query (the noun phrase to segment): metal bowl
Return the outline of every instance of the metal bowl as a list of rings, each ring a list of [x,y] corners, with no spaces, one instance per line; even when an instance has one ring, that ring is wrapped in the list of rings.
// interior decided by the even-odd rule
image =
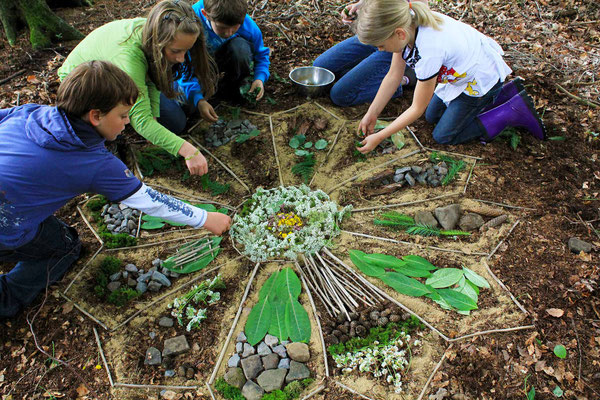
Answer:
[[[298,91],[302,95],[307,96],[312,98],[321,96],[325,94],[336,77],[332,72],[324,68],[311,66],[307,67],[300,67],[296,68],[290,72],[289,77],[294,83]]]

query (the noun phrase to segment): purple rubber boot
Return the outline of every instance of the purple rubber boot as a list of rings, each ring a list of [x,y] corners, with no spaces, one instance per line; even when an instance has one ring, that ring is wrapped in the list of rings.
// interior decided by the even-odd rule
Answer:
[[[546,140],[546,129],[534,106],[531,97],[523,90],[504,103],[488,111],[478,115],[477,119],[487,134],[481,137],[482,142],[489,142],[502,132],[506,127],[521,127],[526,129],[537,139],[542,140]]]
[[[508,82],[503,85],[500,92],[494,102],[483,109],[481,113],[486,112],[504,103],[512,98],[520,92],[525,90],[523,83],[524,81],[522,77],[518,76],[512,80]]]

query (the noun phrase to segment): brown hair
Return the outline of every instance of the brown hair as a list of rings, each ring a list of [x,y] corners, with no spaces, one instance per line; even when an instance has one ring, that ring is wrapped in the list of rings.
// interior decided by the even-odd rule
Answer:
[[[175,98],[179,94],[174,87],[173,82],[182,77],[189,79],[194,75],[202,87],[204,97],[208,98],[213,95],[216,89],[217,77],[217,70],[215,62],[209,54],[206,45],[201,21],[187,2],[179,0],[165,0],[152,7],[142,31],[142,48],[149,62],[149,70],[152,80],[160,91],[169,98]],[[171,66],[164,55],[164,49],[175,37],[177,33],[199,35],[194,45],[189,51],[185,62]]]
[[[92,110],[98,109],[101,113],[106,114],[119,105],[133,105],[138,97],[139,91],[133,80],[123,71],[112,63],[105,61],[89,61],[79,65],[67,75],[58,88],[56,106],[62,109],[69,114],[80,117]]]
[[[231,26],[238,25],[243,23],[247,12],[247,0],[204,0],[204,9],[208,17],[213,21],[222,23]]]

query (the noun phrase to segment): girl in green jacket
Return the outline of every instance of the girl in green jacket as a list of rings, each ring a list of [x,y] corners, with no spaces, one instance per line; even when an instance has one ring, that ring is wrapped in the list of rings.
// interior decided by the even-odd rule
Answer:
[[[208,172],[206,159],[197,148],[187,141],[179,137],[160,117],[161,103],[171,102],[180,95],[173,82],[181,77],[196,77],[202,86],[204,98],[209,98],[214,93],[217,80],[217,70],[214,62],[208,54],[201,22],[189,4],[180,0],[163,0],[152,8],[147,19],[141,18],[114,21],[97,28],[81,41],[75,49],[71,52],[58,72],[60,80],[64,79],[78,64],[93,60],[104,60],[112,62],[128,74],[138,86],[140,95],[129,113],[132,127],[141,135],[154,144],[161,147],[174,155],[182,155],[191,174],[202,175]]]

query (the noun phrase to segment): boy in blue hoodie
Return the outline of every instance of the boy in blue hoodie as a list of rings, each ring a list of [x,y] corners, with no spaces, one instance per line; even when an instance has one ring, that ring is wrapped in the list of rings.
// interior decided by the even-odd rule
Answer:
[[[216,97],[230,99],[234,101],[241,101],[239,88],[244,84],[244,80],[253,74],[253,79],[249,92],[256,96],[256,100],[260,100],[264,94],[264,83],[269,79],[269,49],[264,46],[262,32],[257,25],[247,13],[247,0],[202,0],[195,3],[192,7],[202,23],[209,52],[215,59],[219,70],[223,75],[219,82]],[[176,82],[191,108],[198,109],[202,118],[210,122],[217,121],[218,115],[204,97],[201,86],[195,78],[188,80],[182,78]],[[161,105],[161,117],[167,114],[176,126],[185,126],[186,117],[184,111],[174,100]]]
[[[32,302],[40,291],[60,279],[72,264],[78,259],[81,247],[76,230],[52,215],[74,197],[87,192],[101,193],[112,202],[119,202],[148,214],[195,227],[202,227],[219,236],[230,227],[230,218],[224,214],[207,212],[149,188],[137,179],[124,164],[106,149],[105,142],[115,140],[129,121],[128,113],[138,96],[138,90],[132,79],[116,66],[104,61],[93,61],[79,65],[67,76],[58,89],[56,107],[32,104],[0,110],[0,261],[17,262],[16,266],[7,273],[0,275],[0,318],[13,316],[22,308]]]

